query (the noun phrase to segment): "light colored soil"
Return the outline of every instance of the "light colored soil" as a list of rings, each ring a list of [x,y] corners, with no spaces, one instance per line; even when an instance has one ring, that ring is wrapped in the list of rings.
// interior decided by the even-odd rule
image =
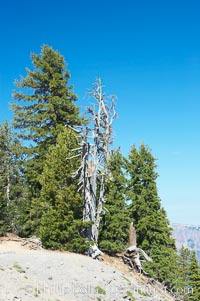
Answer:
[[[104,261],[98,261],[86,256],[73,253],[65,252],[41,250],[29,250],[30,245],[22,246],[20,242],[0,239],[0,301],[18,300],[25,301],[30,301],[34,300],[43,301],[90,301],[95,300],[99,301],[144,300],[148,301],[173,300],[170,296],[148,284],[145,277],[129,272],[127,267],[116,258],[104,256]]]

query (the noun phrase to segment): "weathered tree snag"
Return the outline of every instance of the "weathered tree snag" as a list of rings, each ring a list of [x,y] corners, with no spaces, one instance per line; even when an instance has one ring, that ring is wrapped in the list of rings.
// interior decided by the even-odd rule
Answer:
[[[133,223],[130,224],[129,235],[129,248],[131,246],[135,246],[136,248],[136,232],[134,226],[133,228]]]
[[[142,267],[141,261],[140,260],[140,254],[141,252],[146,261],[152,261],[152,260],[142,249],[138,248],[137,249],[136,238],[136,232],[134,226],[133,228],[133,223],[130,224],[129,239],[129,246],[122,256],[124,263],[129,265],[131,269],[133,269],[135,268],[137,272],[145,274],[147,274]]]
[[[105,202],[105,180],[107,173],[107,165],[110,153],[109,151],[109,147],[112,143],[112,125],[113,121],[116,116],[114,100],[115,97],[113,96],[107,98],[103,92],[103,87],[100,79],[97,79],[92,92],[90,94],[95,102],[94,103],[92,108],[88,106],[87,112],[90,116],[90,123],[79,131],[78,130],[81,141],[82,151],[81,155],[82,159],[81,166],[75,174],[75,176],[79,175],[79,189],[82,193],[84,201],[83,206],[83,221],[87,222],[91,222],[91,226],[87,228],[86,235],[87,239],[94,242],[97,247],[100,221],[103,210],[103,205]]]

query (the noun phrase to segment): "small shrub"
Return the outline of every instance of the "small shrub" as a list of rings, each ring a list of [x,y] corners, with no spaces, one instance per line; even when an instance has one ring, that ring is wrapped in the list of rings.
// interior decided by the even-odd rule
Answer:
[[[102,295],[106,295],[106,291],[102,288],[99,286],[97,286],[96,289],[97,292]]]
[[[131,301],[136,301],[136,299],[134,295],[129,291],[127,291],[127,297],[128,295],[131,299]]]
[[[13,266],[14,270],[15,269],[20,273],[25,273],[25,270],[17,263],[16,262]]]

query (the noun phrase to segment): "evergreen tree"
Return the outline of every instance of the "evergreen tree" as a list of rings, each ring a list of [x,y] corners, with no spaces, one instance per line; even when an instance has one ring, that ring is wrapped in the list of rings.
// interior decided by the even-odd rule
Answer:
[[[8,207],[10,197],[9,197],[10,175],[11,156],[10,143],[10,135],[7,122],[0,127],[0,234],[7,229],[7,205]]]
[[[72,86],[67,85],[70,77],[69,73],[66,69],[66,64],[63,57],[59,52],[46,45],[42,47],[41,55],[32,54],[32,63],[35,68],[33,72],[27,68],[27,76],[21,78],[21,81],[16,81],[16,86],[19,88],[24,90],[24,92],[14,92],[14,98],[20,103],[11,105],[14,112],[14,127],[20,130],[18,136],[24,140],[30,140],[34,142],[34,146],[29,147],[29,152],[34,153],[40,151],[42,147],[46,150],[49,144],[55,144],[56,138],[60,131],[60,127],[68,125],[75,125],[80,124],[79,111],[78,107],[73,103],[78,99],[72,90]]]
[[[198,264],[197,258],[195,252],[192,252],[191,259],[191,261],[189,269],[189,285],[192,289],[192,292],[189,298],[189,300],[194,301],[199,301],[200,299],[200,268]]]
[[[74,125],[79,125],[82,121],[79,115],[79,110],[75,103],[77,96],[73,93],[72,86],[68,84],[70,75],[66,68],[66,64],[63,57],[59,52],[46,45],[42,47],[41,55],[31,54],[34,70],[26,69],[27,73],[27,77],[22,77],[20,81],[16,81],[16,85],[18,89],[14,94],[14,98],[17,102],[12,104],[12,109],[14,113],[14,118],[13,123],[14,127],[17,131],[17,136],[25,143],[20,152],[25,155],[24,160],[24,169],[26,180],[26,197],[24,200],[24,214],[21,221],[25,222],[22,233],[28,236],[37,230],[37,220],[41,217],[37,210],[40,199],[41,184],[39,180],[39,176],[43,171],[44,164],[49,147],[56,144],[56,140],[63,126]]]
[[[177,280],[175,285],[178,292],[183,295],[184,301],[188,301],[189,299],[189,270],[191,257],[191,253],[190,250],[182,246],[182,247],[179,254],[177,259],[178,263]]]
[[[148,147],[141,145],[139,151],[133,146],[129,155],[129,159],[126,164],[129,175],[129,182],[127,195],[131,202],[130,207],[130,215],[136,229],[138,246],[145,250],[150,257],[154,260],[146,264],[145,268],[151,275],[164,282],[169,287],[173,285],[175,280],[175,270],[177,269],[176,256],[175,243],[172,237],[172,230],[167,219],[165,210],[162,208],[160,199],[158,195],[156,181],[157,177],[155,159],[152,155]]]
[[[118,149],[117,151],[113,152],[110,158],[108,166],[108,176],[106,180],[105,190],[106,200],[104,211],[105,212],[102,218],[101,223],[99,238],[99,246],[101,250],[109,254],[113,255],[120,252],[127,246],[129,235],[129,231],[130,221],[128,209],[127,209],[125,193],[126,187],[126,178],[124,172],[124,159]]]
[[[27,76],[21,78],[21,81],[16,81],[16,86],[23,91],[16,91],[14,94],[14,98],[18,103],[12,103],[12,109],[14,113],[14,118],[13,122],[14,126],[17,130],[17,136],[26,142],[26,146],[23,147],[22,152],[28,155],[27,175],[30,185],[35,186],[40,188],[39,184],[37,180],[37,175],[41,173],[45,156],[49,146],[55,144],[57,135],[58,135],[62,126],[80,124],[79,110],[75,103],[77,99],[76,95],[72,92],[72,86],[68,85],[68,81],[70,77],[69,73],[66,69],[66,64],[63,57],[59,52],[54,50],[50,47],[46,45],[42,47],[41,55],[31,54],[34,69],[33,71],[27,68]]]
[[[65,127],[63,130],[58,136],[56,145],[51,147],[45,163],[44,169],[40,179],[42,187],[41,194],[41,199],[39,211],[43,212],[39,229],[39,234],[42,240],[43,246],[50,248],[56,248],[76,251],[77,253],[87,249],[87,245],[81,235],[83,229],[82,214],[82,208],[83,200],[79,193],[77,193],[77,184],[74,178],[72,177],[74,172],[78,169],[80,162],[79,157],[73,158],[75,153],[72,149],[77,149],[77,138],[74,132]]]
[[[1,234],[6,231],[17,231],[17,226],[15,222],[15,219],[17,215],[17,205],[20,201],[23,193],[22,180],[18,166],[17,161],[17,157],[16,152],[19,145],[18,141],[15,139],[10,127],[9,126],[7,121],[2,125],[0,127],[0,232]]]

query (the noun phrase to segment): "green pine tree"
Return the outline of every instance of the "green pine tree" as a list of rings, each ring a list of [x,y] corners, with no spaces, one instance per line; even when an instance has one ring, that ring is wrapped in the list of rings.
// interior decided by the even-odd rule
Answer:
[[[27,73],[27,77],[22,77],[20,81],[16,81],[16,85],[18,89],[14,94],[14,98],[17,102],[12,104],[12,109],[14,113],[14,117],[13,124],[18,137],[22,139],[23,145],[20,152],[24,155],[24,170],[26,181],[26,196],[24,200],[24,214],[21,221],[25,222],[22,233],[28,236],[37,230],[37,222],[33,221],[39,219],[39,215],[37,211],[37,207],[40,199],[41,184],[39,180],[39,176],[43,172],[46,156],[50,147],[56,144],[56,140],[63,126],[71,126],[80,124],[82,121],[79,115],[79,109],[75,104],[77,98],[68,82],[70,77],[68,70],[66,70],[66,64],[63,57],[59,52],[46,45],[42,47],[41,54],[37,55],[33,53],[31,55],[34,70],[26,69]]]
[[[0,233],[12,231],[17,232],[17,228],[16,218],[18,214],[17,212],[18,210],[17,205],[19,204],[23,194],[23,180],[19,169],[18,164],[17,148],[19,148],[19,143],[15,138],[10,127],[9,126],[7,121],[0,126]]]
[[[79,110],[75,103],[77,99],[76,95],[73,93],[72,86],[68,84],[70,76],[69,72],[66,69],[66,64],[63,57],[59,52],[54,50],[46,45],[42,47],[41,55],[31,54],[34,70],[26,69],[27,73],[27,77],[22,77],[20,81],[16,81],[16,86],[25,92],[14,92],[14,97],[19,103],[11,105],[14,113],[14,127],[20,130],[18,136],[24,140],[30,140],[34,142],[34,146],[29,147],[29,152],[35,153],[42,148],[46,149],[49,144],[55,144],[56,138],[60,131],[60,127],[68,125],[75,125],[80,124],[81,120],[79,116]]]
[[[0,234],[2,234],[2,232],[6,231],[8,226],[7,215],[8,211],[7,209],[9,202],[9,196],[7,192],[9,188],[10,184],[10,172],[11,160],[10,139],[10,133],[7,122],[5,122],[0,128]]]
[[[106,182],[105,189],[106,201],[104,209],[106,211],[102,217],[99,238],[99,246],[101,250],[109,254],[113,255],[120,252],[126,248],[128,242],[130,221],[128,209],[126,203],[125,190],[126,192],[126,183],[127,181],[124,172],[124,159],[119,150],[116,150],[111,156],[108,166],[108,176]]]
[[[18,131],[17,132],[18,137],[27,141],[27,142],[22,151],[27,154],[32,158],[34,155],[34,160],[31,160],[30,166],[32,167],[31,176],[35,182],[35,176],[33,176],[33,172],[43,170],[36,165],[42,165],[45,154],[49,146],[55,144],[57,136],[63,126],[80,124],[81,120],[79,116],[79,110],[75,103],[77,99],[76,95],[73,93],[72,86],[68,84],[70,76],[69,72],[66,69],[66,64],[63,57],[59,52],[54,50],[46,45],[42,47],[41,55],[31,54],[34,69],[33,71],[27,68],[27,76],[21,78],[21,81],[16,81],[16,85],[21,91],[14,92],[14,98],[18,103],[12,103],[12,109],[14,113],[14,118],[13,122],[14,126]],[[27,145],[28,141],[32,143],[28,147]]]
[[[145,265],[145,269],[151,276],[155,277],[161,281],[164,281],[167,286],[170,287],[175,283],[175,272],[177,268],[176,258],[177,258],[174,239],[172,239],[172,230],[169,225],[165,210],[162,208],[160,199],[158,195],[156,180],[158,176],[155,170],[156,169],[155,158],[153,157],[149,148],[141,144],[139,151],[133,146],[126,164],[129,175],[129,182],[127,195],[131,202],[130,207],[130,214],[137,232],[137,244],[149,255],[150,255],[153,261]]]
[[[38,218],[41,219],[39,230],[39,234],[42,240],[43,246],[49,248],[71,250],[78,252],[81,252],[87,249],[87,245],[84,238],[82,238],[81,234],[83,230],[82,213],[82,207],[83,201],[81,195],[77,191],[77,185],[76,181],[73,177],[73,173],[79,168],[81,157],[74,157],[76,153],[72,150],[78,148],[76,134],[71,130],[63,127],[63,131],[58,136],[56,145],[51,147],[45,163],[44,169],[42,174],[40,177],[40,181],[42,186],[41,195],[41,201],[38,208],[38,213],[41,212],[42,214],[38,214]]]
[[[189,298],[189,300],[194,301],[199,301],[200,299],[200,268],[197,260],[196,253],[194,252],[192,252],[191,257],[191,262],[189,268],[189,285],[192,289],[192,292]]]
[[[183,295],[183,297],[184,301],[188,301],[189,299],[189,270],[191,257],[191,253],[190,250],[182,246],[182,247],[178,256],[177,259],[178,264],[177,279],[175,287],[179,293]]]

